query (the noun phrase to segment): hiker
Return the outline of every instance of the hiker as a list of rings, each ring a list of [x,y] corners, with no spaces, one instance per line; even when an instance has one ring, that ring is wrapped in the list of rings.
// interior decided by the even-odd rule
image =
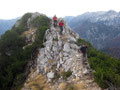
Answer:
[[[54,27],[58,26],[57,25],[57,19],[56,14],[53,18],[54,23]]]
[[[83,57],[86,57],[86,54],[88,50],[88,47],[84,44],[80,47],[80,51],[83,55]]]
[[[62,20],[59,22],[60,31],[60,35],[62,35],[63,27],[64,24]]]

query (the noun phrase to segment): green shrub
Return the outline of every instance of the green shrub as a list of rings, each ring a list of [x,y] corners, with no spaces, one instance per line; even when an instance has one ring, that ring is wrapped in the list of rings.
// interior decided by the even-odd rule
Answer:
[[[68,88],[68,90],[78,90],[72,85],[71,84]]]
[[[32,13],[26,13],[19,21],[20,23],[18,27],[13,26],[12,30],[17,32],[19,35],[23,33],[23,32],[28,30],[27,23],[28,19],[32,16]]]
[[[68,80],[66,79],[72,75],[72,71],[68,71],[66,72],[62,72],[61,74],[64,80]]]
[[[42,16],[37,17],[33,20],[31,21],[33,22],[31,22],[34,27],[38,27],[39,28],[45,26],[45,27],[49,27],[50,24],[49,23],[50,19],[46,16],[40,15]]]
[[[56,72],[55,73],[54,77],[55,75],[54,80],[58,80],[60,78],[60,74]]]
[[[118,88],[119,86],[120,88],[120,61],[115,58],[112,57],[105,54],[104,53],[97,50],[93,47],[91,46],[93,45],[89,45],[91,44],[81,39],[78,39],[78,45],[82,45],[84,42],[88,47],[88,59],[89,59],[88,61],[92,69],[96,71],[94,72],[95,80],[98,84],[99,86],[103,88],[107,88],[111,86],[109,85],[113,85],[113,86]]]
[[[58,40],[57,36],[54,40],[54,41],[58,41]]]

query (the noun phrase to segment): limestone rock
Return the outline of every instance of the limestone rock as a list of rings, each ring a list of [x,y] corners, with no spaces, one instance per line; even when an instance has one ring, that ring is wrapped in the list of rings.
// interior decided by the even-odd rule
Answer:
[[[24,32],[22,36],[26,37],[25,38],[25,42],[28,44],[32,44],[35,40],[35,37],[36,29],[34,28],[30,28],[29,30]]]
[[[49,81],[54,78],[54,72],[50,71],[52,72],[47,73],[47,76]]]
[[[58,42],[58,46],[61,47],[62,47],[62,41],[60,39]]]
[[[77,41],[74,37],[70,37],[69,40],[69,42],[77,42]]]
[[[63,53],[64,57],[68,57],[69,55],[69,53],[65,52]]]
[[[64,45],[63,51],[68,52],[70,52],[70,44],[66,42]]]

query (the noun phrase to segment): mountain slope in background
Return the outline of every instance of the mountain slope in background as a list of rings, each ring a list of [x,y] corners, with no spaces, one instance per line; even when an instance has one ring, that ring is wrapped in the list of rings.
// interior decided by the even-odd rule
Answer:
[[[0,19],[0,35],[1,35],[8,30],[10,30],[14,24],[15,24],[18,19],[21,19],[19,18],[15,18],[17,19],[5,20]]]
[[[105,51],[102,49],[108,50],[105,52],[109,52],[110,48],[120,48],[120,42],[119,44],[120,38],[120,13],[116,12],[112,10],[105,12],[102,11],[98,12],[88,12],[84,14],[77,16],[73,18],[74,17],[70,18],[72,17],[67,18],[65,17],[66,20],[72,29],[80,35],[80,37],[84,38],[85,40],[90,41],[90,42],[95,48]],[[117,56],[114,54],[113,56],[117,57],[118,59],[118,54]],[[116,49],[111,49],[114,50],[114,52],[115,54],[115,50]],[[110,50],[111,56],[112,54],[112,53]],[[117,51],[116,53],[118,53]]]

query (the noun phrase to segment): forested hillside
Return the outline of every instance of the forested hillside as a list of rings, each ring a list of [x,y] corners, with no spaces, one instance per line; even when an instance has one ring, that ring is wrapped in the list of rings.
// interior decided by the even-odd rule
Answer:
[[[21,86],[25,80],[27,75],[28,75],[29,71],[29,66],[30,68],[29,62],[33,62],[34,59],[37,54],[37,49],[41,47],[42,47],[42,43],[45,31],[49,26],[50,19],[44,15],[39,15],[31,21],[32,28],[36,28],[35,37],[34,43],[33,41],[31,44],[32,45],[27,45],[25,36],[23,34],[24,32],[29,30],[30,28],[27,24],[28,19],[30,19],[31,18],[33,14],[31,13],[26,13],[18,22],[20,23],[17,26],[17,28],[15,24],[13,27],[10,31],[8,31],[3,35],[1,36],[0,41],[0,90],[10,90],[12,87],[15,90]],[[26,48],[22,48],[25,46],[26,46]]]

